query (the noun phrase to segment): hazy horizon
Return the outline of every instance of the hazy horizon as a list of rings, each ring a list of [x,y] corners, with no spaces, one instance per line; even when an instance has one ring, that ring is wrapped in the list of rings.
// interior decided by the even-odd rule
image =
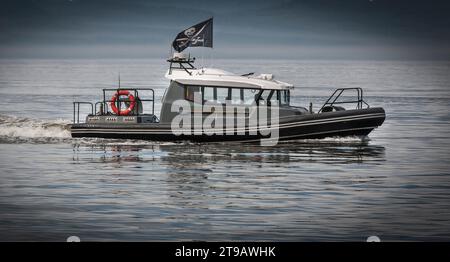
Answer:
[[[338,1],[322,0],[280,1],[270,0],[262,2],[233,0],[225,2],[200,0],[184,1],[168,0],[164,1],[76,0],[4,0],[0,12],[0,59],[36,58],[41,59],[107,59],[164,58],[168,56],[171,42],[179,31],[210,17],[214,17],[214,49],[204,48],[191,48],[186,51],[198,56],[219,58],[331,60],[450,60],[450,4],[445,1],[422,1],[354,0]]]

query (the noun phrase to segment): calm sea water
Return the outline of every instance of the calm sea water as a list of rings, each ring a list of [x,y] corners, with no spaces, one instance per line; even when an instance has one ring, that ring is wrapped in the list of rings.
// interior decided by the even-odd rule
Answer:
[[[293,104],[307,106],[312,101],[316,111],[335,87],[359,86],[365,88],[366,101],[373,106],[383,106],[387,113],[386,122],[365,140],[355,138],[303,140],[281,144],[275,147],[248,145],[173,143],[154,143],[142,141],[91,139],[71,139],[66,127],[72,118],[72,100],[99,100],[101,88],[117,87],[117,79],[120,71],[121,87],[153,87],[159,100],[169,82],[163,78],[167,65],[163,60],[1,60],[0,66],[0,240],[65,241],[68,236],[76,235],[83,241],[222,240],[335,241],[364,241],[368,236],[377,235],[384,241],[413,240],[450,241],[450,62],[294,61],[266,61],[214,60],[213,66],[239,73],[274,73],[277,79],[295,84],[292,100]]]

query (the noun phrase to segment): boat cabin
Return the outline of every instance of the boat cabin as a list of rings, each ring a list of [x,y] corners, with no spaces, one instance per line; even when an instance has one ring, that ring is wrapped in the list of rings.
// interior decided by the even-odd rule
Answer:
[[[280,106],[280,111],[295,111],[293,115],[297,115],[309,112],[304,108],[290,106],[290,92],[293,88],[293,85],[283,82],[275,80],[273,74],[263,74],[256,76],[252,73],[241,75],[237,75],[220,69],[210,68],[202,68],[198,69],[193,66],[195,59],[183,56],[182,54],[176,54],[173,58],[168,60],[170,66],[165,77],[170,80],[170,84],[162,100],[161,122],[170,122],[178,112],[172,112],[171,106],[176,100],[183,99],[202,109],[202,113],[206,116],[212,112],[206,108],[213,107],[217,110],[221,106],[230,106],[234,108],[244,107],[247,110],[235,110],[238,112],[246,112],[246,116],[252,115],[248,111],[250,107],[263,105],[268,106]]]
[[[173,103],[178,100],[183,100],[188,102],[206,117],[214,111],[221,110],[225,113],[226,107],[231,106],[233,111],[236,107],[244,110],[235,110],[242,113],[247,117],[252,117],[252,107],[259,106],[280,106],[280,116],[292,116],[310,113],[306,108],[290,106],[290,92],[294,86],[290,84],[275,80],[273,74],[263,74],[256,76],[252,73],[241,75],[237,75],[223,70],[211,68],[195,68],[193,64],[195,59],[177,53],[168,61],[170,65],[165,77],[171,81],[161,101],[162,105],[160,119],[154,113],[154,90],[150,88],[103,89],[103,100],[94,104],[87,102],[74,102],[74,123],[79,123],[80,106],[90,106],[91,110],[86,119],[86,123],[169,123],[180,113],[172,110]]]

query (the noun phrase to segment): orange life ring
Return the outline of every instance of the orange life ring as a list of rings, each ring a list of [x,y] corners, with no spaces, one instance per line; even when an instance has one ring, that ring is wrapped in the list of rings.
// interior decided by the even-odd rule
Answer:
[[[134,96],[127,90],[118,90],[115,94],[111,99],[110,106],[113,112],[118,115],[129,115],[134,108],[136,104],[136,101]],[[128,96],[129,102],[130,100],[130,105],[125,109],[119,111],[116,105],[116,103],[117,99],[121,96]]]

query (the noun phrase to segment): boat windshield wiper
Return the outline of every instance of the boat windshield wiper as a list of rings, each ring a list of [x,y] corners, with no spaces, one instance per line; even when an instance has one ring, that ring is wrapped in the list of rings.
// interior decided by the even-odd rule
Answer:
[[[254,72],[250,72],[250,73],[240,75],[243,76],[249,76],[254,75]]]

